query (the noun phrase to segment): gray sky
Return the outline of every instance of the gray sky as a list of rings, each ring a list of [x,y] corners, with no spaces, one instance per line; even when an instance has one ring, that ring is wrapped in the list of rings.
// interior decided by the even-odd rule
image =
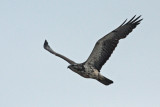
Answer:
[[[0,107],[160,107],[160,50],[159,46],[160,34],[159,26],[160,26],[159,0],[123,0],[119,1],[115,0],[88,0],[84,1],[76,0],[0,0],[0,47],[1,51],[0,60]],[[61,59],[52,55],[43,49],[44,40],[47,39],[53,49],[62,54],[77,62],[84,62],[87,58],[92,50],[96,41],[117,27],[127,18],[131,18],[136,14],[141,15],[144,19],[140,25],[125,39],[121,40],[108,62],[102,68],[101,73],[105,76],[114,81],[114,85],[106,86],[100,83],[95,80],[83,78],[67,69],[68,63]]]

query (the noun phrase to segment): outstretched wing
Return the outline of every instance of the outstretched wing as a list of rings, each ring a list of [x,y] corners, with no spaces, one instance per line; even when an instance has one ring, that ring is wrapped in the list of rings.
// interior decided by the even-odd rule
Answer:
[[[125,38],[139,23],[140,25],[140,22],[144,19],[140,19],[141,16],[140,16],[136,18],[135,19],[136,15],[135,15],[132,19],[127,22],[126,22],[127,20],[124,21],[119,27],[103,37],[96,42],[95,46],[86,62],[85,63],[86,65],[90,65],[94,67],[98,70],[100,71],[101,68],[109,58],[116,47],[119,41],[119,40]]]
[[[45,40],[43,47],[44,45],[44,49],[45,49],[51,53],[63,59],[69,63],[70,64],[75,64],[75,62],[64,56],[58,53],[57,53],[54,51],[52,49],[48,44],[47,40]]]

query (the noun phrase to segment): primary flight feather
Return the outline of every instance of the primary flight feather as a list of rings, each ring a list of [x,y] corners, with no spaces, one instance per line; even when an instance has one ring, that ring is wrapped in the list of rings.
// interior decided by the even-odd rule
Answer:
[[[144,19],[140,19],[141,16],[138,16],[136,19],[136,15],[132,18],[127,22],[126,22],[127,20],[124,21],[119,27],[114,30],[97,41],[90,55],[86,61],[80,64],[76,63],[70,59],[56,52],[49,46],[47,41],[45,39],[44,47],[46,50],[55,55],[65,60],[70,64],[68,67],[70,69],[76,73],[77,73],[83,77],[88,78],[96,79],[97,80],[103,84],[105,85],[109,85],[109,84],[113,83],[113,81],[107,78],[100,74],[100,71],[103,65],[104,65],[111,55],[116,47],[119,41],[119,40],[125,38],[139,23]]]

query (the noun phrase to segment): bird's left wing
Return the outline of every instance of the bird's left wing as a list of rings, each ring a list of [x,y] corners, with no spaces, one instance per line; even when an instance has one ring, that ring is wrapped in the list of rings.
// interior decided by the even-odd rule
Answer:
[[[96,42],[95,46],[90,55],[86,61],[85,63],[86,65],[90,65],[94,67],[95,68],[100,71],[101,68],[109,58],[116,47],[119,41],[119,40],[124,38],[139,24],[142,19],[138,19],[142,16],[140,16],[136,18],[135,18],[136,16],[133,17],[133,18],[126,23],[127,20],[124,21],[119,27],[103,37]]]
[[[51,53],[63,59],[69,63],[70,64],[75,64],[75,62],[64,56],[52,50],[52,49],[48,44],[47,40],[46,39],[43,46],[44,48],[45,49]]]

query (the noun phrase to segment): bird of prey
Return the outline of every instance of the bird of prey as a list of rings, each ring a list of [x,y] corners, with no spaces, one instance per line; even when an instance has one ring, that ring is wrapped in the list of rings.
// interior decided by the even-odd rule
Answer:
[[[54,51],[49,45],[47,41],[48,40],[45,40],[44,45],[44,49],[45,49],[51,53],[63,59],[69,63],[70,64],[68,67],[69,69],[85,78],[90,78],[95,79],[105,85],[109,85],[113,83],[113,81],[107,78],[100,73],[100,71],[103,65],[104,65],[111,55],[116,47],[119,41],[119,40],[125,38],[139,23],[144,19],[140,18],[141,16],[136,17],[136,15],[132,18],[127,22],[126,23],[127,19],[118,27],[114,30],[97,41],[90,55],[86,61],[82,63],[77,63],[66,57]]]

